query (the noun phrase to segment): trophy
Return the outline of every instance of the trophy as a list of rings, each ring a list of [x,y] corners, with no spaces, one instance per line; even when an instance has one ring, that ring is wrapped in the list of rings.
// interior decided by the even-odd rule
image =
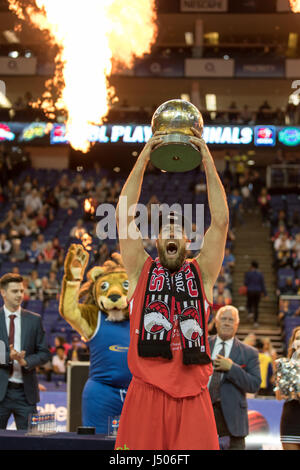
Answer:
[[[198,148],[189,141],[190,137],[194,135],[191,129],[193,127],[202,133],[203,129],[203,119],[201,113],[194,105],[187,101],[179,99],[175,99],[163,103],[155,112],[153,116],[151,125],[153,134],[158,131],[167,132],[167,134],[160,136],[163,142],[156,147],[151,153],[151,161],[156,168],[170,172],[185,172],[193,169],[200,165],[202,158]]]

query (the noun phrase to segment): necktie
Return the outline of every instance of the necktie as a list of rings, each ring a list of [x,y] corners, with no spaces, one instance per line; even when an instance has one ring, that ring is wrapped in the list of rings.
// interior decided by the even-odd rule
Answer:
[[[9,316],[10,320],[9,333],[9,345],[10,345],[14,346],[14,342],[15,328],[14,320],[16,317],[17,316],[12,314],[10,315]]]
[[[214,370],[210,384],[209,389],[210,394],[212,403],[214,404],[216,402],[220,399],[220,385],[222,372]],[[219,353],[220,355],[225,356],[225,342],[222,342],[222,347]]]
[[[10,321],[9,330],[9,347],[10,345],[14,346],[15,327],[14,320],[16,317],[17,316],[12,314],[10,315],[9,316]],[[10,367],[10,375],[14,374],[13,373],[13,364],[11,364]]]

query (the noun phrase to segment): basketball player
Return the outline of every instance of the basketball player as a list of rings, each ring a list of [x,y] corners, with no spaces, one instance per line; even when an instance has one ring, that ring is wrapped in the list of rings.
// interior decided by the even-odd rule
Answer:
[[[190,140],[202,154],[207,181],[209,206],[211,215],[211,224],[205,235],[203,247],[196,259],[186,260],[188,238],[182,227],[182,219],[175,213],[170,213],[166,224],[161,224],[157,242],[158,257],[154,261],[144,249],[142,237],[137,228],[138,237],[130,237],[120,240],[121,255],[129,278],[130,344],[128,355],[128,363],[133,376],[123,408],[115,449],[127,447],[132,450],[200,450],[218,450],[219,446],[212,405],[207,387],[209,378],[213,371],[207,336],[207,323],[213,296],[212,291],[223,261],[229,218],[225,192],[215,167],[213,159],[204,141],[196,129],[192,129],[193,133]],[[145,146],[123,188],[120,196],[127,196],[127,206],[138,204],[144,174],[152,151],[162,140],[157,132]],[[117,220],[119,232],[134,224],[134,216],[121,214],[119,204],[117,210]]]

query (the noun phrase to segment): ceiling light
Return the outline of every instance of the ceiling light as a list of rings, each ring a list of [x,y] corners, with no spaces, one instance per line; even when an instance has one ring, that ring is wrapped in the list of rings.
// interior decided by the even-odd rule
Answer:
[[[217,104],[216,95],[214,94],[207,94],[205,95],[206,105],[206,109],[209,111],[216,111],[217,109]]]
[[[194,36],[193,32],[185,32],[185,39],[186,45],[191,46],[194,44]]]
[[[19,53],[18,51],[14,50],[15,51],[10,51],[8,54],[9,57],[14,59],[18,58],[20,54]]]
[[[3,35],[7,41],[7,42],[11,44],[15,44],[20,43],[20,41],[15,32],[11,30],[5,30],[7,31],[3,31]]]

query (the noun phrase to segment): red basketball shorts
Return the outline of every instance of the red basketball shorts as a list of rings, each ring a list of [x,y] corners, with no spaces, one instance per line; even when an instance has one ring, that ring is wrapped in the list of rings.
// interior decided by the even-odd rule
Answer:
[[[157,388],[133,377],[124,402],[115,446],[115,450],[121,449],[138,450],[219,450],[219,445],[216,425],[209,393],[207,388],[197,396],[185,398],[174,398]]]

